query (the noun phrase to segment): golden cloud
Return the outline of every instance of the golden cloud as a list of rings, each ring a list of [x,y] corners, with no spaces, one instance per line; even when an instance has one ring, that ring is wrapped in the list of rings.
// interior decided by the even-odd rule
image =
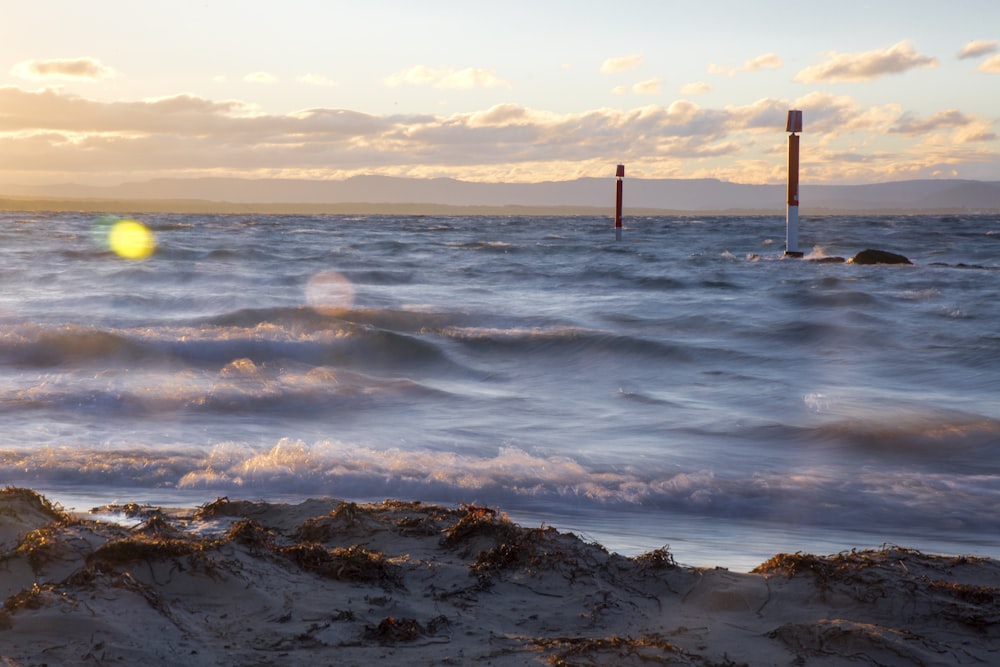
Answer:
[[[601,74],[612,74],[631,70],[637,68],[642,62],[642,54],[628,54],[630,55],[611,57],[606,59],[601,65],[600,70]]]
[[[872,80],[888,74],[899,74],[918,67],[933,67],[938,65],[937,59],[917,53],[907,39],[890,47],[859,53],[828,53],[823,63],[803,69],[794,77],[795,81],[805,83],[828,82],[855,82]]]
[[[116,73],[112,68],[104,66],[99,60],[87,57],[72,59],[30,60],[15,64],[10,71],[12,75],[23,79],[39,81],[48,80],[96,80],[113,77]]]
[[[1000,53],[989,58],[982,63],[980,65],[976,70],[986,73],[1000,73]]]

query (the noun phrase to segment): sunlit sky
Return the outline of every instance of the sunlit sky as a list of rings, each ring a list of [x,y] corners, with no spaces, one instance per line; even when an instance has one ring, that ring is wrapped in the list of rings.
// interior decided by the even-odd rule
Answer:
[[[0,0],[0,184],[62,183],[109,184],[163,177],[241,176],[327,179],[369,174],[524,182],[614,175],[614,164],[626,163],[628,176],[652,178],[714,178],[743,183],[776,183],[785,180],[786,111],[803,109],[802,178],[809,183],[858,183],[916,178],[1000,179],[1000,3],[995,0],[890,0],[821,2],[624,0],[461,1],[373,0],[262,1]]]

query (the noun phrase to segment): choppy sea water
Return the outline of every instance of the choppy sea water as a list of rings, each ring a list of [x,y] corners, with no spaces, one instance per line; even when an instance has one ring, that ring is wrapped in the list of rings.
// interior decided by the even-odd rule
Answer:
[[[908,256],[915,266],[860,266],[783,258],[784,220],[776,217],[630,218],[620,243],[606,218],[190,215],[141,215],[155,235],[158,250],[146,260],[123,259],[106,247],[106,228],[91,214],[1,213],[0,230],[0,483],[28,486],[71,509],[128,501],[191,506],[222,496],[282,501],[325,495],[355,500],[403,499],[492,505],[530,526],[544,522],[628,555],[667,545],[680,562],[748,569],[779,551],[833,552],[892,543],[933,552],[1000,556],[1000,224],[997,216],[802,217],[799,242],[811,258],[882,248]]]

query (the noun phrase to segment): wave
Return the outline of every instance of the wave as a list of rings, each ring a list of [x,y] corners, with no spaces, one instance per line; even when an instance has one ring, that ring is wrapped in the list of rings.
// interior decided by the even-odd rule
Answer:
[[[44,489],[52,486],[97,488],[134,487],[226,494],[249,494],[266,497],[324,495],[352,499],[401,497],[448,503],[470,502],[571,511],[614,507],[627,510],[785,523],[791,525],[855,528],[860,525],[890,527],[916,522],[925,528],[940,530],[1000,530],[995,508],[1000,496],[1000,475],[956,475],[937,472],[921,473],[859,469],[850,474],[834,466],[809,466],[780,470],[760,468],[745,476],[705,468],[680,471],[673,467],[644,464],[603,466],[565,456],[547,456],[505,446],[492,455],[476,455],[431,449],[377,449],[351,443],[328,440],[311,445],[287,438],[264,450],[242,444],[221,442],[206,453],[185,449],[162,451],[139,449],[108,451],[66,447],[0,451],[0,473],[7,479]]]
[[[356,324],[347,320],[328,317],[306,307],[241,311],[210,319],[199,325],[121,328],[101,328],[78,325],[49,326],[33,325],[10,326],[0,331],[0,361],[13,367],[44,368],[70,368],[84,366],[112,368],[173,366],[222,367],[237,359],[247,358],[258,364],[286,361],[315,366],[336,366],[372,370],[400,369],[438,365],[445,369],[455,366],[437,345],[417,335]]]

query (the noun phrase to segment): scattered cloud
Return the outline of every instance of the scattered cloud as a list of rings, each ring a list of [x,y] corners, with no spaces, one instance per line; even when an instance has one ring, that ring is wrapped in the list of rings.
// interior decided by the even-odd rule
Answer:
[[[958,59],[976,58],[991,53],[996,52],[998,48],[998,41],[977,40],[968,42],[958,53]]]
[[[744,63],[741,70],[750,72],[754,71],[758,71],[766,69],[775,69],[780,68],[783,64],[782,60],[776,53],[766,53],[749,60]]]
[[[711,85],[702,81],[696,81],[694,82],[690,82],[681,86],[680,91],[681,95],[698,95],[705,94],[711,91],[712,89]]]
[[[642,62],[642,54],[630,54],[630,55],[611,57],[606,59],[600,67],[601,74],[612,74],[636,69]]]
[[[251,83],[270,85],[278,82],[278,78],[274,75],[267,72],[259,71],[248,74],[243,77],[243,81]]]
[[[908,113],[903,113],[889,130],[893,133],[912,135],[924,134],[944,128],[951,128],[969,125],[974,119],[970,116],[963,114],[957,110],[952,109],[939,112],[925,119],[919,119]]]
[[[310,73],[297,77],[296,81],[307,85],[321,87],[330,87],[339,86],[338,82],[322,75]]]
[[[987,73],[1000,73],[1000,53],[985,60],[976,70]]]
[[[98,59],[83,57],[74,59],[29,60],[18,63],[11,68],[10,73],[19,78],[36,81],[53,80],[64,80],[77,81],[96,80],[113,77],[117,73],[111,68],[103,65]]]
[[[918,67],[934,67],[938,65],[937,59],[919,54],[914,50],[910,41],[904,40],[887,48],[858,53],[842,53],[832,52],[826,55],[823,63],[802,69],[794,78],[795,81],[806,83],[827,82],[831,83],[869,81],[888,74],[899,74]]]
[[[448,67],[434,68],[423,65],[417,65],[395,73],[385,78],[382,83],[390,87],[395,87],[408,85],[419,86],[430,86],[440,89],[466,90],[478,88],[511,88],[511,83],[498,77],[495,71],[486,69],[469,67],[461,69],[456,69]]]
[[[759,55],[746,61],[740,67],[727,67],[714,63],[708,64],[707,71],[711,74],[724,74],[730,77],[733,77],[740,73],[747,72],[753,72],[768,69],[776,69],[783,66],[783,60],[776,54],[772,52]]]
[[[627,95],[629,91],[629,87],[626,85],[618,85],[611,89],[611,94],[616,95]]]
[[[654,78],[636,83],[632,87],[632,92],[639,95],[656,95],[661,93],[662,85],[662,78]]]

